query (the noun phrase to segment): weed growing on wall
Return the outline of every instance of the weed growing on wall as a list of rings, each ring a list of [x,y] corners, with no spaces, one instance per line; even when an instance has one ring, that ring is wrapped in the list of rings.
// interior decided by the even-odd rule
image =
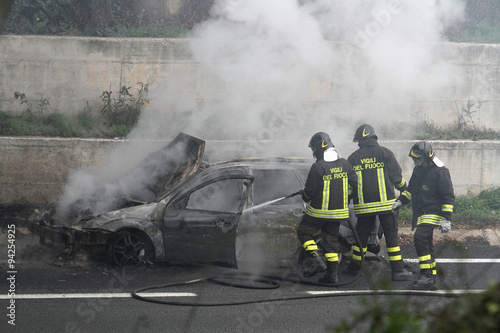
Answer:
[[[138,83],[140,87],[137,92],[137,94],[132,94],[131,91],[132,87],[122,86],[116,98],[112,97],[113,91],[104,91],[100,97],[102,104],[100,111],[104,116],[109,127],[115,132],[122,136],[126,135],[134,127],[138,120],[141,111],[144,104],[148,102],[147,97],[148,89],[148,85],[143,83]]]
[[[19,116],[0,111],[0,135],[7,136],[31,136],[64,137],[107,138],[125,137],[136,125],[144,105],[148,103],[148,84],[138,83],[139,88],[135,89],[125,86],[121,87],[116,98],[111,91],[105,91],[100,95],[101,104],[99,112],[93,112],[88,100],[84,109],[75,116],[69,116],[55,112],[50,112],[50,102],[45,98],[35,101],[30,99],[24,93],[16,91],[13,96],[26,108]]]
[[[411,116],[411,122],[404,122],[400,121],[381,126],[380,132],[384,138],[396,140],[402,139],[421,140],[455,140],[459,139],[474,140],[500,140],[500,132],[495,131],[484,127],[480,128],[474,121],[473,115],[481,110],[481,101],[476,102],[468,101],[464,106],[456,106],[457,110],[457,118],[453,125],[446,127],[441,127],[434,124],[423,112],[415,111]]]

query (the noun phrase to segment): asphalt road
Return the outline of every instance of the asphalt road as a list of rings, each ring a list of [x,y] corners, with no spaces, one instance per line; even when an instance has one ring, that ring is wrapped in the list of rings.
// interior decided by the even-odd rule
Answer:
[[[369,310],[375,303],[388,308],[397,306],[414,307],[429,310],[442,307],[455,299],[444,294],[484,290],[490,282],[500,280],[500,247],[490,245],[477,239],[464,243],[447,242],[436,246],[438,262],[440,292],[415,294],[411,289],[411,282],[391,282],[385,248],[381,253],[382,257],[368,257],[366,263],[366,273],[353,282],[351,277],[340,274],[341,287],[323,287],[298,282],[298,271],[289,267],[259,267],[254,263],[244,264],[238,271],[204,266],[160,265],[123,269],[90,259],[84,251],[71,261],[58,259],[62,248],[56,245],[40,246],[36,237],[17,232],[15,258],[8,256],[8,239],[3,234],[0,255],[0,267],[5,277],[1,281],[0,306],[4,313],[0,325],[0,332],[311,332],[331,332],[344,321],[349,322],[358,314]],[[402,251],[407,265],[414,273],[419,272],[413,245],[402,245]],[[136,293],[145,300],[134,299],[131,293],[147,287],[152,288]],[[356,331],[368,331],[369,321],[365,321]],[[259,276],[265,275],[273,277],[257,281],[249,273]],[[9,259],[14,259],[14,266],[9,266]],[[9,290],[16,294],[13,298]]]

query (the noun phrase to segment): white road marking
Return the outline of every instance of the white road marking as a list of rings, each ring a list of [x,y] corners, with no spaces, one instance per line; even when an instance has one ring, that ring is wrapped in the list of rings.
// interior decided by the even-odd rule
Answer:
[[[6,295],[0,295],[0,299],[68,299],[91,298],[131,298],[133,294],[129,293],[75,293],[73,294],[17,294],[13,297]],[[197,294],[185,292],[181,293],[177,292],[166,292],[162,293],[137,293],[138,296],[145,297],[188,297],[197,296]]]
[[[350,295],[355,294],[362,295],[385,294],[399,294],[403,293],[422,294],[427,294],[432,293],[438,295],[456,295],[474,293],[480,293],[486,290],[436,290],[432,291],[428,290],[338,290],[336,291],[307,291],[306,293],[313,295],[339,295],[346,294]]]
[[[500,263],[500,259],[495,259],[491,258],[489,259],[462,259],[458,258],[448,259],[442,259],[438,258],[434,261],[436,261],[436,263]],[[413,263],[419,263],[418,259],[403,259],[404,262]]]

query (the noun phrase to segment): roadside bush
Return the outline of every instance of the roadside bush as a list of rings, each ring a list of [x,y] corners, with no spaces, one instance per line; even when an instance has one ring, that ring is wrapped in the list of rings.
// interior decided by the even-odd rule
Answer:
[[[468,195],[462,195],[456,196],[452,221],[452,225],[460,225],[472,227],[479,227],[496,226],[500,224],[500,188],[491,188],[480,192],[478,196]],[[399,219],[403,225],[411,225],[412,214],[411,203],[399,209]]]

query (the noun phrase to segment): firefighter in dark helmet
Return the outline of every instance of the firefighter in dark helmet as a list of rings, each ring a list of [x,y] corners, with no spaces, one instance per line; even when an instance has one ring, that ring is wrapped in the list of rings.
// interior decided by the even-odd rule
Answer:
[[[398,232],[398,216],[392,212],[392,206],[396,199],[394,187],[401,192],[406,189],[406,182],[402,175],[402,170],[392,151],[385,147],[379,145],[377,136],[373,127],[367,124],[362,124],[355,132],[353,141],[358,143],[359,148],[348,157],[348,161],[352,166],[358,177],[358,184],[353,194],[354,209],[357,217],[356,229],[362,248],[357,245],[353,246],[353,253],[351,262],[344,272],[350,275],[357,275],[360,270],[361,260],[367,250],[367,243],[377,217],[378,216],[386,242],[391,271],[391,277],[393,281],[403,281],[412,279],[412,273],[405,269],[399,245]]]
[[[451,231],[451,221],[455,199],[453,187],[449,171],[435,155],[429,142],[419,141],[411,148],[409,155],[414,161],[415,166],[407,188],[399,197],[393,205],[393,209],[395,210],[411,201],[413,214],[412,219],[412,228],[416,230],[414,236],[414,244],[418,256],[420,271],[419,277],[414,284],[414,289],[421,290],[436,290],[436,278],[437,272],[433,249],[433,234],[434,228],[439,227],[442,233]]]
[[[302,199],[308,203],[305,213],[297,230],[298,238],[308,255],[310,260],[306,260],[307,264],[303,273],[305,278],[327,270],[326,274],[319,279],[320,283],[334,284],[338,282],[338,268],[340,244],[338,240],[340,221],[347,220],[349,216],[348,206],[350,189],[357,185],[357,180],[350,164],[337,153],[328,134],[321,131],[313,135],[309,143],[316,161],[310,168],[302,195]],[[324,255],[326,259],[326,266],[313,236],[321,229]]]

